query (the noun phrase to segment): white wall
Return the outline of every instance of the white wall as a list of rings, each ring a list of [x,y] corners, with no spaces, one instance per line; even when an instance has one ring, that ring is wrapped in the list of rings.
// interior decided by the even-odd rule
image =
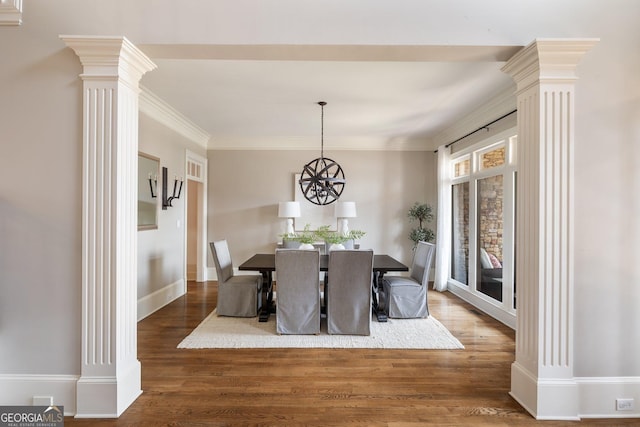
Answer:
[[[632,23],[635,19],[628,13],[617,19],[615,24],[601,30],[601,40],[577,67],[579,78],[576,88],[576,136],[575,159],[576,176],[575,237],[576,376],[640,377],[640,224],[640,76],[640,27]],[[636,2],[634,17],[640,16],[640,3]]]

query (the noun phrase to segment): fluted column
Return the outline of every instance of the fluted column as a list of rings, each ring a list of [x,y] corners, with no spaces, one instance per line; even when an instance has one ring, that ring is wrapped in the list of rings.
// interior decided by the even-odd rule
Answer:
[[[597,40],[543,40],[535,41],[518,53],[503,67],[503,71],[511,75],[517,84],[518,134],[518,164],[516,222],[516,272],[517,306],[516,358],[512,366],[511,395],[538,419],[579,419],[579,390],[573,375],[574,358],[573,353],[573,234],[572,219],[574,215],[573,153],[574,149],[575,71],[578,62]]]
[[[139,81],[144,73],[156,67],[141,51],[123,37],[61,36],[65,43],[76,52],[83,66],[83,137],[82,330],[81,376],[77,384],[77,417],[117,417],[141,394],[141,370],[137,355],[137,191],[138,107]]]

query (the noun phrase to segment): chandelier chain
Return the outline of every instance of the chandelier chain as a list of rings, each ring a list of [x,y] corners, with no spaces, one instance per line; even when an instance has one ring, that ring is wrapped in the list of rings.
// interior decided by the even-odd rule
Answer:
[[[324,130],[323,132],[324,125],[323,127],[324,119],[324,105],[326,105],[326,102],[322,101],[318,103],[321,107],[321,158],[325,158],[323,153],[324,149]]]

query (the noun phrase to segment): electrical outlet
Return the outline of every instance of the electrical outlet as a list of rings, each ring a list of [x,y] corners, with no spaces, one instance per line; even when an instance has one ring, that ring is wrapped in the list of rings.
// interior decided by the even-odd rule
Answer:
[[[32,404],[35,406],[49,406],[53,405],[53,397],[51,396],[33,396],[32,400]]]
[[[616,399],[616,409],[619,411],[630,411],[634,409],[634,399],[632,398],[620,398]]]

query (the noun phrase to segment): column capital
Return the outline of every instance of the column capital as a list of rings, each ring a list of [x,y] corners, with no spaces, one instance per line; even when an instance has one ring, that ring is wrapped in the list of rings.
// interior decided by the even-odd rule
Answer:
[[[124,36],[92,36],[70,35],[61,35],[60,37],[68,47],[74,50],[84,68],[81,78],[118,77],[123,77],[137,86],[140,79],[145,73],[156,68],[156,64]]]
[[[595,38],[579,39],[545,39],[535,40],[530,44],[519,51],[502,67],[502,71],[512,76],[516,83],[519,91],[524,89],[539,81],[569,82],[577,79],[575,72],[577,65],[581,59],[600,39]]]
[[[0,26],[18,26],[22,24],[22,0],[0,0]]]

